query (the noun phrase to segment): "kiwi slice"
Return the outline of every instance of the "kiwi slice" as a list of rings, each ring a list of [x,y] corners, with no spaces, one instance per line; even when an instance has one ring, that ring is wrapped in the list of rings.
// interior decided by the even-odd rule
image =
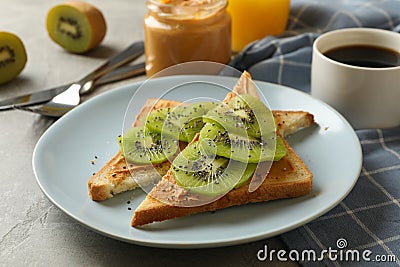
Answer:
[[[235,161],[222,157],[218,157],[213,158],[203,152],[201,148],[205,146],[201,144],[201,141],[196,141],[186,147],[174,160],[172,164],[172,170],[176,183],[191,192],[198,194],[210,196],[219,196],[227,193],[239,184],[242,185],[251,178],[256,168],[257,164],[248,164]]]
[[[172,108],[166,107],[168,108],[162,108],[151,111],[144,121],[146,127],[150,130],[158,133],[162,133],[162,128],[163,130],[165,120],[170,112],[172,111]]]
[[[181,141],[189,142],[193,140],[194,136],[201,130],[204,125],[203,119],[202,117],[210,110],[216,107],[218,103],[210,102],[201,102],[183,106],[179,106],[174,108],[163,108],[152,111],[146,119],[145,124],[147,128],[159,133],[179,139]]]
[[[0,32],[0,84],[2,84],[10,81],[19,75],[24,68],[27,61],[27,56],[26,51],[24,45],[19,37],[12,33],[8,32]]]
[[[248,135],[252,137],[259,138],[266,135],[270,135],[275,133],[275,126],[272,112],[266,107],[262,101],[250,95],[238,95],[230,100],[227,104],[223,103],[216,108],[208,112],[204,117],[204,122],[217,123],[221,125],[231,133],[235,133],[244,137]]]
[[[178,107],[178,109],[173,113],[182,115],[177,118],[171,117],[171,122],[177,122],[181,128],[180,128],[187,141],[188,142],[192,141],[196,134],[199,133],[203,126],[204,126],[203,117],[208,111],[216,107],[219,103],[211,102],[199,102],[201,103],[196,103],[186,107]],[[167,122],[169,119],[167,117]]]
[[[282,158],[286,153],[286,149],[282,139],[278,136],[271,137],[270,139],[261,139],[249,136],[247,138],[237,134],[231,133],[218,124],[212,123],[206,123],[200,132],[199,140],[208,139],[210,143],[214,143],[216,147],[216,155],[239,161],[245,163],[256,163],[264,161],[270,161],[274,160],[276,161]],[[205,149],[209,149],[207,146]]]
[[[134,127],[125,132],[123,135],[118,137],[118,141],[120,145],[120,149],[124,157],[127,161],[132,163],[143,164],[160,163],[166,161],[174,156],[178,150],[178,141],[173,139],[169,137],[161,137],[161,134],[147,130],[144,126],[140,127]]]
[[[101,11],[89,3],[72,1],[59,4],[50,9],[47,16],[46,23],[47,30],[50,38],[62,47],[67,50],[74,53],[84,53],[99,45],[103,39],[106,33],[106,23]]]

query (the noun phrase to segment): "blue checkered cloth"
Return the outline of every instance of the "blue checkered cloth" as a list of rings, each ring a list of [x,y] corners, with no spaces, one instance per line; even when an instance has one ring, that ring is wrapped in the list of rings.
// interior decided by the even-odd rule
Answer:
[[[337,206],[328,213],[313,221],[281,236],[290,251],[295,250],[300,251],[313,250],[319,252],[330,247],[337,250],[337,241],[345,237],[347,244],[346,249],[362,251],[370,250],[372,254],[368,255],[370,259],[375,260],[375,256],[382,255],[380,259],[387,260],[378,266],[400,266],[400,127],[389,129],[372,129],[356,131],[361,143],[363,151],[363,166],[361,174],[351,193]],[[368,27],[385,29],[400,32],[400,0],[292,0],[290,17],[286,32],[282,36],[276,37],[268,36],[249,45],[233,59],[230,65],[242,71],[247,69],[254,79],[280,84],[295,88],[306,92],[310,92],[310,79],[312,48],[313,42],[321,33],[340,28],[355,27]],[[321,264],[329,266],[364,266],[368,263],[362,260],[358,261],[331,260],[327,254],[324,261],[299,261],[306,266],[320,266]],[[377,266],[377,261],[370,261],[368,265]],[[396,257],[394,263],[391,254]]]

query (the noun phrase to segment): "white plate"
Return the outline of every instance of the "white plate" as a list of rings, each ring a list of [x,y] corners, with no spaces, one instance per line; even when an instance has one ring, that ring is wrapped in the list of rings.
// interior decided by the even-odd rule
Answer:
[[[187,248],[214,247],[238,244],[270,237],[298,227],[325,213],[335,206],[350,192],[360,173],[362,157],[360,145],[357,137],[350,125],[340,114],[327,105],[302,92],[286,87],[260,82],[258,84],[268,100],[271,108],[286,110],[304,110],[313,113],[318,125],[302,131],[288,138],[289,142],[314,174],[312,193],[304,197],[253,204],[221,210],[214,213],[205,213],[154,224],[141,228],[131,228],[130,221],[134,210],[146,196],[140,189],[122,194],[103,202],[94,202],[87,196],[87,179],[102,166],[118,149],[116,138],[121,132],[125,110],[138,84],[131,85],[102,94],[74,109],[51,126],[40,139],[35,148],[33,158],[33,168],[41,189],[50,200],[65,213],[93,230],[113,238],[142,245],[158,247]],[[147,97],[158,97],[170,81],[182,79],[187,81],[197,77],[185,77],[163,78],[151,81],[151,90],[141,91],[143,99]],[[177,100],[184,100],[197,94],[213,94],[205,90],[188,90],[177,96]],[[213,76],[208,78],[216,82],[227,81],[233,85],[238,79]],[[224,94],[215,96],[222,99]]]

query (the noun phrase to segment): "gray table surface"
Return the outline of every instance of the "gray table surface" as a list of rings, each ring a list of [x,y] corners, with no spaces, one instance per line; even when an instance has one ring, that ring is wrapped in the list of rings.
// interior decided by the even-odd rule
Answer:
[[[150,248],[117,241],[87,229],[62,212],[45,197],[36,182],[31,163],[33,150],[38,139],[55,120],[35,114],[19,111],[0,112],[0,189],[1,193],[0,212],[0,266],[95,266],[110,265],[171,266],[202,266],[206,263],[217,266],[265,266],[268,262],[259,262],[256,253],[266,245],[271,249],[285,249],[284,245],[278,237],[230,247],[186,250]],[[38,0],[0,0],[3,8],[0,9],[0,29],[16,33],[24,41],[28,55],[28,62],[21,75],[10,83],[0,86],[0,100],[20,94],[37,91],[70,82],[82,77],[89,71],[100,65],[105,59],[135,41],[143,39],[143,17],[146,11],[145,0],[89,1],[101,9],[107,22],[108,30],[102,45],[95,50],[85,55],[74,55],[66,52],[50,40],[45,29],[45,20],[47,12],[52,6],[62,1]],[[100,87],[90,97],[117,87],[145,79],[143,76]],[[292,262],[273,262],[279,266],[297,266]]]

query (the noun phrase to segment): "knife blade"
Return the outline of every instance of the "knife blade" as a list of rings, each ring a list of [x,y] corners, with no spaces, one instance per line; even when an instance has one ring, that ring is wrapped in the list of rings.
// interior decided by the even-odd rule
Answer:
[[[0,101],[0,111],[3,111],[12,109],[15,107],[20,107],[43,103],[48,101],[68,88],[71,84],[66,84],[42,91],[10,98],[5,100]],[[145,73],[145,63],[141,62],[136,64],[118,68],[112,71],[111,72],[95,81],[95,85],[100,85],[109,83],[133,77],[141,75]]]

